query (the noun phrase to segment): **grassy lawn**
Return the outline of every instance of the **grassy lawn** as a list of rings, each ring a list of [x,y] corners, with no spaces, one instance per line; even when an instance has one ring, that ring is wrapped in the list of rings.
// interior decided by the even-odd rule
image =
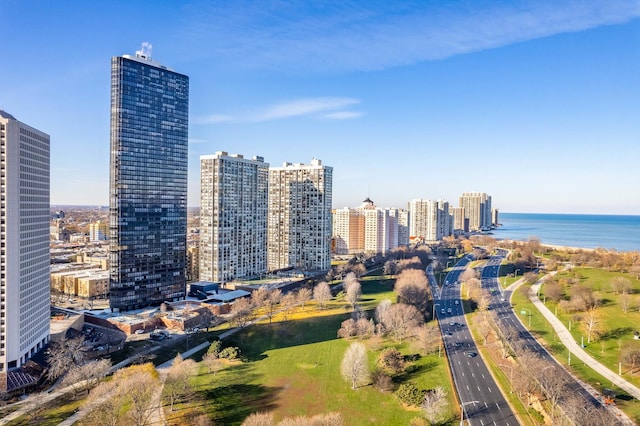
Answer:
[[[405,407],[390,393],[379,392],[372,384],[353,391],[340,375],[339,367],[345,352],[351,341],[339,340],[336,334],[342,321],[350,317],[350,311],[345,302],[335,301],[323,310],[317,310],[313,303],[302,310],[297,308],[286,315],[288,321],[282,321],[284,314],[276,316],[272,324],[258,324],[248,327],[225,341],[225,345],[238,346],[247,362],[231,366],[215,374],[210,374],[203,366],[192,382],[197,394],[185,404],[176,406],[175,417],[196,409],[206,413],[217,424],[240,424],[250,413],[258,411],[273,411],[276,419],[300,415],[311,415],[336,411],[341,413],[347,424],[409,425],[411,419],[422,416],[419,410]],[[439,385],[444,386],[451,399],[451,408],[455,406],[446,360],[434,354],[409,362],[406,371],[393,378],[397,385],[409,381],[420,388],[429,389]],[[361,303],[362,310],[373,310],[378,302],[386,298],[395,300],[391,280],[385,277],[363,277],[361,281],[363,292]],[[382,346],[395,346],[404,354],[415,354],[409,345],[382,340]],[[380,347],[369,347],[369,362],[374,367]],[[177,420],[166,410],[170,423],[176,424]],[[448,418],[455,424],[455,407]]]
[[[521,310],[530,310],[533,314],[531,317],[531,325],[530,330],[535,337],[544,344],[557,360],[579,378],[588,383],[600,392],[604,386],[617,391],[616,404],[628,415],[636,422],[640,422],[640,403],[590,368],[584,365],[584,363],[573,356],[570,367],[568,364],[569,352],[561,342],[552,327],[533,305],[519,290],[513,293],[512,303],[515,311],[520,317],[525,325],[528,326],[528,314],[521,314]]]
[[[613,371],[618,372],[621,348],[628,347],[640,348],[640,340],[633,340],[633,331],[640,331],[640,312],[634,302],[626,314],[621,308],[619,301],[622,296],[611,291],[609,283],[612,278],[622,275],[629,279],[633,287],[632,292],[640,294],[640,281],[636,280],[630,275],[609,272],[601,269],[589,268],[576,268],[572,271],[559,273],[558,277],[562,278],[577,277],[583,283],[603,295],[603,304],[598,309],[601,320],[600,328],[602,333],[599,338],[593,339],[591,343],[588,342],[588,337],[581,326],[582,315],[578,313],[568,314],[556,309],[558,305],[548,300],[547,305],[552,312],[557,312],[558,317],[568,327],[571,320],[571,332],[575,340],[580,343],[584,341],[585,349],[590,355]],[[637,371],[631,375],[627,368],[623,368],[623,378],[640,387],[640,378]],[[541,298],[544,298],[544,286],[542,286]],[[630,297],[638,298],[637,294]]]
[[[41,414],[36,417],[31,417],[24,415],[7,424],[10,426],[30,426],[36,424],[40,426],[53,426],[57,425],[75,413],[76,410],[80,408],[84,400],[84,396],[78,399],[73,399],[72,395],[68,393],[68,395],[58,398],[49,404],[47,408],[43,409]],[[86,392],[82,394],[86,397]]]

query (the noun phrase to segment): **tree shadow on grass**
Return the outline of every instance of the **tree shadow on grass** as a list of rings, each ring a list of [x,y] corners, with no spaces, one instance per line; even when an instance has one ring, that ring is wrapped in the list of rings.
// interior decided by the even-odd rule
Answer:
[[[225,425],[240,424],[252,413],[273,411],[277,406],[276,402],[278,393],[283,388],[251,384],[242,384],[239,383],[215,388],[201,394],[207,402],[207,410],[215,423]]]
[[[408,365],[405,370],[401,373],[393,377],[393,382],[397,384],[402,384],[410,381],[415,379],[415,378],[432,370],[438,366],[438,363],[434,361],[430,361],[424,362]]]
[[[618,339],[623,337],[627,334],[629,334],[634,330],[630,327],[619,327],[602,334],[601,337],[602,340]]]
[[[247,327],[243,330],[225,340],[225,346],[238,346],[243,357],[250,361],[264,359],[266,351],[333,340],[337,339],[337,331],[344,320],[350,318],[352,313],[323,316],[268,324],[255,324]]]

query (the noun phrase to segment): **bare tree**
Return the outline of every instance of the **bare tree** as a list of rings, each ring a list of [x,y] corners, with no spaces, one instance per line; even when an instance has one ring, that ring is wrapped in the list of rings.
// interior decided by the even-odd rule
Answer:
[[[273,413],[260,412],[258,413],[252,413],[243,421],[242,426],[276,426],[276,424]]]
[[[394,289],[398,296],[398,302],[415,306],[419,311],[423,313],[426,311],[430,298],[430,294],[428,284],[428,280],[424,271],[416,269],[408,269],[403,271],[399,274],[395,284]]]
[[[203,356],[202,361],[208,370],[209,374],[213,373],[215,375],[223,366],[222,360],[218,356],[211,353],[207,353]]]
[[[620,305],[622,309],[625,314],[627,313],[630,307],[631,303],[631,298],[628,292],[625,291],[624,290],[620,296]]]
[[[435,425],[443,421],[448,409],[448,401],[446,392],[443,387],[439,386],[425,393],[425,398],[421,407],[426,418],[430,424]]]
[[[192,359],[184,360],[179,353],[174,359],[172,366],[169,368],[165,382],[165,387],[170,403],[170,410],[173,411],[175,402],[184,397],[187,393],[189,385],[189,379],[195,369],[195,363]]]
[[[121,409],[124,402],[124,395],[119,387],[120,384],[113,380],[99,384],[96,388],[94,388],[87,398],[86,405],[89,411],[87,415],[88,424],[99,426],[116,426],[120,421],[122,417]]]
[[[55,379],[65,374],[71,368],[80,364],[84,361],[85,353],[82,349],[84,342],[84,336],[72,339],[65,339],[60,342],[55,342],[51,343],[47,352],[47,359],[49,366],[48,372],[47,374],[50,379]]]
[[[482,311],[476,318],[477,322],[476,323],[476,328],[481,335],[483,339],[483,344],[486,345],[488,337],[492,330],[492,326],[491,321],[485,311]]]
[[[281,305],[284,309],[286,314],[288,314],[293,307],[298,303],[297,295],[296,294],[292,292],[287,292],[289,293],[284,294],[281,299]]]
[[[357,332],[356,322],[353,318],[349,318],[341,323],[341,326],[337,333],[338,337],[347,339],[347,338],[355,336]]]
[[[554,280],[546,280],[544,287],[544,295],[552,301],[557,303],[561,300],[562,296],[562,287],[558,281]]]
[[[110,360],[104,359],[85,362],[86,363],[79,365],[73,365],[66,374],[62,382],[62,386],[72,386],[75,395],[81,390],[89,389],[97,384],[99,380],[106,376],[110,372],[111,364]]]
[[[627,346],[622,349],[621,361],[625,366],[629,368],[631,374],[637,368],[640,364],[640,349],[632,346]]]
[[[437,351],[441,343],[441,335],[439,329],[435,323],[431,321],[431,323],[422,325],[422,326],[417,328],[415,332],[416,336],[416,343],[419,349],[422,353],[426,355]]]
[[[471,268],[466,268],[462,273],[460,277],[460,281],[462,282],[466,282],[470,280],[471,279],[476,279],[479,277],[478,273],[475,269]]]
[[[346,295],[346,299],[354,310],[358,301],[362,293],[361,286],[360,282],[356,279],[354,274],[351,279],[349,279],[352,274],[353,273],[349,273],[344,281],[345,291]]]
[[[311,289],[304,287],[297,292],[297,301],[302,307],[302,309],[304,309],[307,302],[312,299],[312,293]]]
[[[327,282],[322,281],[315,287],[313,293],[314,299],[317,303],[319,308],[324,308],[329,300],[332,298],[331,291]]]
[[[237,326],[244,327],[250,320],[252,316],[252,305],[251,301],[247,298],[242,298],[237,300],[232,304],[231,311],[231,322],[235,323]]]
[[[424,323],[424,319],[422,315],[415,307],[415,306],[398,303],[390,306],[384,316],[385,318],[383,324],[384,330],[392,335],[396,340],[401,341],[405,339],[410,333],[419,327]]]
[[[29,422],[28,424],[36,424],[40,423],[41,417],[48,404],[45,391],[41,393],[35,393],[29,396],[25,404],[27,409],[26,412]]]
[[[122,390],[126,396],[126,400],[130,408],[128,415],[133,424],[140,426],[148,426],[151,413],[151,403],[155,392],[159,383],[158,375],[152,364],[144,364],[130,367],[125,370],[121,370],[115,373],[113,380],[122,380],[121,386]],[[122,375],[118,374],[122,372]]]
[[[267,288],[263,286],[252,292],[251,297],[251,303],[254,308],[258,309],[263,307],[265,301],[269,296],[269,292]]]
[[[624,291],[629,292],[632,286],[630,280],[626,278],[621,276],[617,276],[610,280],[610,288],[614,291],[616,295]]]
[[[351,383],[352,389],[356,389],[358,387],[369,383],[370,375],[366,347],[361,343],[352,343],[347,350],[341,364],[341,373],[346,380]]]
[[[585,315],[584,320],[581,324],[584,331],[588,338],[588,343],[591,343],[592,338],[597,337],[601,332],[601,317],[599,311],[595,307],[588,310]]]

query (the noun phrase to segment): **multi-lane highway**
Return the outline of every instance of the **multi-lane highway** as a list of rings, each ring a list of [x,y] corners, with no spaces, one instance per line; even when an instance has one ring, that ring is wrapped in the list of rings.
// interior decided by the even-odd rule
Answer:
[[[440,290],[431,271],[427,271],[434,296],[434,310],[438,318],[451,370],[459,400],[464,421],[472,425],[494,425],[515,426],[519,424],[512,411],[479,354],[471,335],[461,306],[459,277],[473,258],[469,255],[462,258],[447,275],[443,286]]]
[[[579,382],[560,365],[530,333],[517,316],[517,312],[512,309],[510,300],[511,292],[502,290],[498,281],[500,266],[508,254],[507,250],[497,249],[494,255],[489,257],[482,271],[482,287],[488,289],[492,295],[490,307],[495,312],[498,324],[503,334],[507,334],[514,337],[518,347],[527,349],[536,354],[546,363],[542,370],[549,370],[547,374],[552,374],[556,383],[565,383],[563,396],[582,401],[579,405],[586,407],[602,408],[600,402]],[[609,417],[608,424],[622,424],[621,420],[608,410],[601,409],[597,411],[598,415],[604,417]],[[534,313],[524,310],[525,322]]]

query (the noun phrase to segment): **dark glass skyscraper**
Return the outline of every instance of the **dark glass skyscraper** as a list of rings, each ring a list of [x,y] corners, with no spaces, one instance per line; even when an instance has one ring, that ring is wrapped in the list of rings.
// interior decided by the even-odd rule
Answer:
[[[128,310],[182,298],[186,295],[185,266],[186,262],[188,113],[189,79],[152,60],[147,50],[150,46],[143,44],[143,50],[137,52],[135,57],[127,55],[111,58],[111,143],[110,192],[110,302],[112,310]]]

